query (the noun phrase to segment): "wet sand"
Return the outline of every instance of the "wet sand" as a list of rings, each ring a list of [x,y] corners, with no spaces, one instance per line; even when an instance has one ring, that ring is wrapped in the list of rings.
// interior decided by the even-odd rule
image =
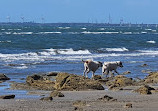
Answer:
[[[6,100],[0,99],[0,111],[72,111],[76,110],[91,111],[157,111],[158,109],[158,93],[154,93],[150,95],[141,95],[137,93],[131,91],[137,87],[126,87],[125,90],[118,91],[102,90],[98,91],[100,90],[94,91],[95,90],[87,91],[62,91],[62,93],[66,96],[64,97],[54,97],[52,101],[43,101],[37,98],[35,99],[14,99]],[[117,101],[102,101],[97,99],[100,98],[104,96],[105,95],[107,95],[112,97],[115,99],[117,99]],[[74,102],[80,100],[86,102],[86,104],[85,105],[77,106],[77,107],[73,105]],[[127,103],[131,103],[132,104],[132,108],[124,108],[124,107]],[[45,95],[50,93],[50,91],[46,91],[45,94]]]

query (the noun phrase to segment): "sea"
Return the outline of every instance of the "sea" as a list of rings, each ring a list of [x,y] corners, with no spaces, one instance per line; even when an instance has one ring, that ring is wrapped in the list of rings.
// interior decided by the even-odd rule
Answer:
[[[154,71],[158,71],[158,27],[154,25],[125,25],[125,26],[96,23],[56,23],[52,24],[30,23],[1,23],[0,26],[0,73],[5,73],[11,80],[9,81],[24,82],[21,78],[25,78],[29,75],[42,73],[55,72],[66,72],[79,75],[83,75],[84,68],[83,64],[81,60],[91,59],[91,60],[104,62],[115,61],[122,61],[124,66],[123,68],[118,68],[118,71],[120,74],[128,71],[132,72],[124,76],[134,78],[144,78],[149,74],[146,72]],[[9,88],[10,82],[8,81],[1,84],[0,91],[4,93],[13,92],[10,90],[4,90]],[[96,75],[102,75],[101,67],[96,71]],[[87,75],[91,78],[91,72]],[[144,63],[146,66],[142,67]]]

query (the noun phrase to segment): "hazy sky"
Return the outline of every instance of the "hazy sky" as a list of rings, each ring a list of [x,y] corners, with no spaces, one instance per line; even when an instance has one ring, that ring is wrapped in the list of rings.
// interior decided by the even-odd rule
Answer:
[[[45,18],[45,22],[98,22],[104,22],[104,23],[109,21],[109,14],[111,18],[113,23],[119,23],[121,18],[123,18],[124,22],[139,23],[158,23],[158,0],[0,0],[0,21],[1,21],[5,22],[9,20],[5,19],[10,17],[11,22],[20,22],[22,21],[21,17],[25,17],[24,21],[29,21],[42,22],[41,18]]]

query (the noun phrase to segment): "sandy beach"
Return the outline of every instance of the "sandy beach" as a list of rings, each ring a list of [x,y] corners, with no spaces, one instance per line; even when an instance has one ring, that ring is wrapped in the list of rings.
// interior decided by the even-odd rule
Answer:
[[[157,111],[158,107],[157,103],[158,97],[158,93],[154,93],[150,95],[141,95],[137,93],[131,91],[137,87],[128,87],[124,89],[126,90],[115,91],[105,90],[98,91],[94,90],[88,91],[62,91],[62,93],[66,96],[64,97],[54,97],[52,101],[43,101],[39,99],[13,99],[5,100],[1,99],[0,102],[0,111],[72,111],[76,110],[91,111]],[[97,99],[100,98],[101,98],[106,95],[113,97],[115,99],[117,99],[117,101],[104,101]],[[132,108],[125,108],[126,103],[127,104],[130,103],[132,104]],[[84,102],[84,104],[81,104],[75,105],[73,104],[77,101]],[[46,91],[45,94],[48,93],[49,95],[50,91]]]

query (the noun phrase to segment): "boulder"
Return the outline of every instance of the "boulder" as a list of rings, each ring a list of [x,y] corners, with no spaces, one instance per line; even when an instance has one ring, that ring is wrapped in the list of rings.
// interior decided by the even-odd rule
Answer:
[[[54,99],[51,97],[43,97],[39,100],[48,101],[52,101]]]
[[[9,78],[4,74],[0,73],[0,80],[10,80],[10,78]]]
[[[38,89],[45,90],[54,90],[55,89],[54,86],[55,85],[54,81],[51,80],[51,78],[45,75],[35,75],[37,74],[29,76],[26,78],[26,83],[30,86]]]
[[[60,93],[62,92],[57,91],[53,91],[50,93],[50,97],[64,97],[64,94]]]
[[[121,88],[122,89],[121,87],[130,86],[134,84],[134,80],[131,79],[133,78],[128,78],[122,75],[117,75],[119,76],[115,76],[114,79],[110,80],[107,82],[106,83],[107,86],[109,86],[109,89],[116,89],[114,88],[119,89]]]
[[[0,99],[14,99],[15,97],[15,95],[2,95],[4,96],[0,96]]]
[[[56,76],[55,88],[58,90],[87,90],[91,89],[96,90],[104,90],[104,87],[97,81],[86,78],[85,77],[72,74],[64,73],[58,73],[57,78]]]
[[[150,73],[149,74],[144,80],[145,80],[145,83],[158,83],[158,72],[152,72]]]
[[[145,85],[133,91],[141,94],[152,94],[152,92],[150,91],[155,90],[154,88],[147,86],[149,85]]]

